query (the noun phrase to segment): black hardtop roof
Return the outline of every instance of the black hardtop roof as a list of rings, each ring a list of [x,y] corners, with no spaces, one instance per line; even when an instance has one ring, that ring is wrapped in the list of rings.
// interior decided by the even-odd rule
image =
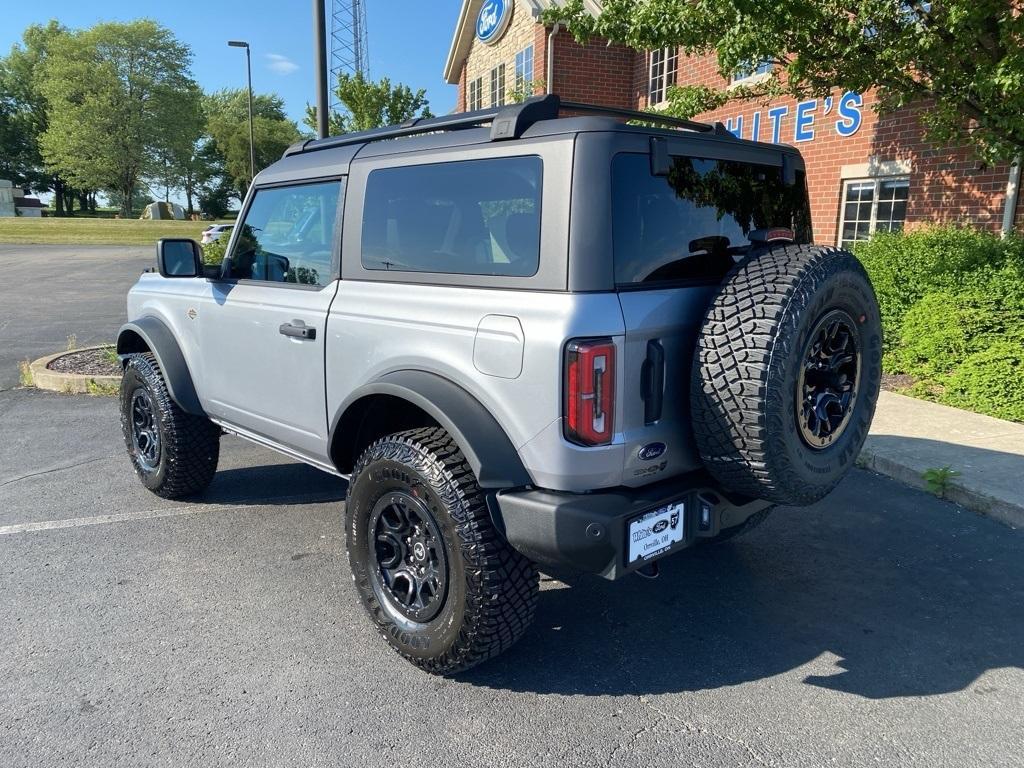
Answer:
[[[261,177],[282,172],[292,175],[322,176],[345,166],[365,147],[369,151],[365,154],[381,155],[474,145],[519,139],[531,139],[598,131],[629,132],[668,139],[684,137],[690,139],[727,143],[799,155],[795,147],[738,139],[721,123],[703,123],[652,113],[561,101],[557,94],[529,98],[523,103],[423,119],[414,119],[402,124],[321,139],[304,140],[289,147],[279,161],[261,173]],[[642,121],[642,125],[626,124],[625,120]]]

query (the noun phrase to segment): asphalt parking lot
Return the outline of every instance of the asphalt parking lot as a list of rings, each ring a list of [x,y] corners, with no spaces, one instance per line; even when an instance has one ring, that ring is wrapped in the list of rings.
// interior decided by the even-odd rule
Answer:
[[[81,343],[110,339],[124,313],[124,291],[151,257],[148,249],[105,249],[76,254],[61,248],[0,246],[0,479],[0,766],[409,766],[681,766],[976,766],[1024,766],[1024,534],[878,476],[856,470],[828,499],[808,509],[779,509],[764,526],[726,546],[698,548],[664,562],[661,579],[611,582],[562,574],[544,579],[535,626],[506,656],[452,680],[427,677],[393,655],[363,619],[347,570],[340,527],[344,482],[233,438],[224,438],[220,472],[206,496],[192,503],[167,502],[145,492],[125,459],[114,400],[16,389],[18,361],[61,348],[71,332]]]

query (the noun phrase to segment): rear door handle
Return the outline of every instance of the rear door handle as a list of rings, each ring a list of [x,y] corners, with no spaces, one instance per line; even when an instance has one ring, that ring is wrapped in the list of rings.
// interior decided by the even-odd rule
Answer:
[[[282,335],[302,339],[312,340],[316,338],[316,329],[306,325],[300,321],[293,321],[295,322],[280,324],[279,331]]]

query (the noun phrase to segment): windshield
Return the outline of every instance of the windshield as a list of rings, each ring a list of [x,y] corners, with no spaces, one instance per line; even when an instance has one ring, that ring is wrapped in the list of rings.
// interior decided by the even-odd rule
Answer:
[[[615,156],[612,167],[613,239],[616,284],[622,286],[679,281],[720,280],[752,244],[748,237],[753,230],[781,227],[794,230],[796,242],[810,242],[810,217],[804,172],[798,170],[795,184],[784,184],[781,167],[738,162],[674,156],[668,176],[652,176],[648,154],[622,153]]]

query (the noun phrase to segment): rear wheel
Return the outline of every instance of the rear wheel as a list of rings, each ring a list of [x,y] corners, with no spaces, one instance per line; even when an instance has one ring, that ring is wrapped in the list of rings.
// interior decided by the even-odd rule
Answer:
[[[346,531],[349,560],[360,600],[380,633],[395,650],[412,663],[434,674],[450,674],[469,668],[508,649],[532,622],[538,588],[536,565],[511,548],[495,528],[476,479],[457,445],[442,428],[422,428],[384,437],[367,448],[354,467],[346,504]]]
[[[126,364],[120,390],[121,425],[126,447],[134,469],[144,485],[155,494],[167,498],[180,498],[201,492],[209,485],[215,474],[219,458],[220,428],[204,417],[186,413],[171,398],[162,374],[154,356],[148,353],[131,355]]]
[[[781,504],[812,504],[830,491],[853,465],[868,432],[880,386],[882,343],[879,309],[865,270],[851,253],[829,247],[790,245],[769,250],[736,266],[720,288],[706,316],[696,349],[691,386],[691,408],[695,438],[704,464],[724,489]]]

